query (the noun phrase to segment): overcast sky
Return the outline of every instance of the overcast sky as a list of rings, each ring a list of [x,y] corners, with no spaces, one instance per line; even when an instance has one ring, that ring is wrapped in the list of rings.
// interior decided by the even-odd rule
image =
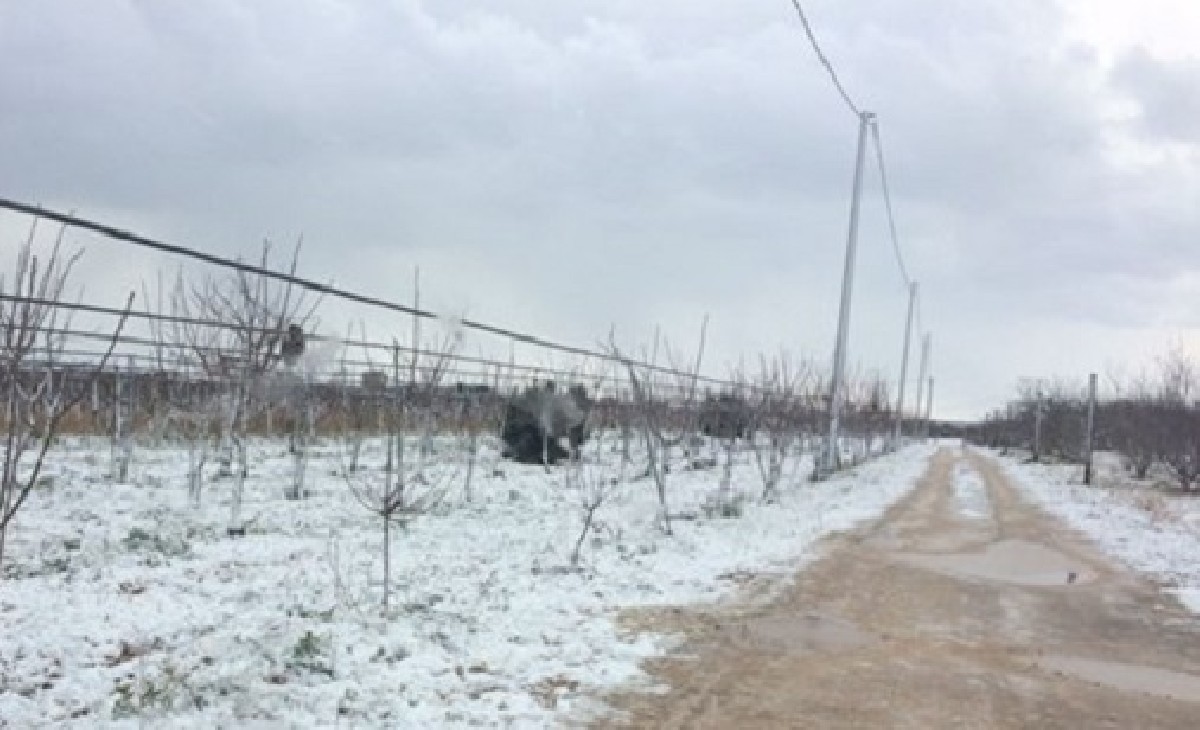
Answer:
[[[413,266],[421,266],[423,304],[583,346],[595,346],[613,325],[624,344],[646,343],[658,325],[678,347],[693,343],[705,313],[711,315],[708,373],[782,348],[828,363],[832,353],[857,127],[810,50],[788,0],[433,1],[195,0],[184,3],[43,0],[0,3],[0,195],[62,208],[152,236],[228,254],[252,255],[262,238],[306,242],[300,273],[389,299],[410,300]],[[808,0],[809,18],[854,99],[878,114],[907,269],[922,285],[921,325],[933,333],[938,416],[973,417],[1006,399],[1020,376],[1133,370],[1175,344],[1200,354],[1200,51],[1200,5],[1193,0]],[[887,232],[876,168],[868,167],[851,333],[851,361],[897,377],[906,296]],[[79,234],[70,240],[85,247],[86,300],[116,304],[119,290],[178,264]],[[332,333],[361,317],[379,340],[408,325],[399,319],[330,305],[321,320]],[[0,212],[0,249],[6,268],[27,224],[19,216]]]

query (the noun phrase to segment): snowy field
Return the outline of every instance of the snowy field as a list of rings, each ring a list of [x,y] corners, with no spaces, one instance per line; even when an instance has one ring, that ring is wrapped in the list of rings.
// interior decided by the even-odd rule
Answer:
[[[975,468],[965,461],[957,461],[953,475],[953,481],[956,504],[960,514],[969,519],[988,519],[991,514],[991,508],[984,481]]]
[[[75,443],[58,450],[10,536],[0,588],[0,727],[61,727],[538,727],[577,723],[598,710],[586,697],[640,678],[638,661],[670,648],[669,639],[630,638],[620,635],[613,620],[622,607],[711,601],[734,592],[738,572],[792,572],[810,558],[818,538],[875,517],[911,488],[934,448],[916,445],[815,485],[804,480],[809,466],[801,461],[774,504],[759,503],[760,483],[749,454],[740,454],[725,509],[712,509],[721,470],[673,471],[669,481],[676,533],[668,538],[655,524],[656,502],[652,481],[624,478],[599,510],[576,569],[569,558],[582,524],[579,493],[564,485],[563,470],[510,464],[485,448],[469,495],[457,486],[435,510],[392,532],[392,609],[381,611],[382,539],[381,522],[352,497],[344,477],[345,449],[333,442],[317,447],[307,468],[309,496],[296,502],[283,499],[294,465],[280,442],[253,445],[242,515],[249,525],[245,537],[229,537],[231,480],[209,479],[199,507],[188,501],[185,452],[175,448],[138,448],[126,483],[112,483],[108,447]],[[378,444],[366,447],[365,464],[381,462]],[[592,465],[607,477],[620,472],[614,462]],[[444,453],[437,458],[451,465],[461,454]]]
[[[1125,475],[1115,454],[1096,454],[1096,487],[1081,484],[1082,468],[1076,465],[1051,465],[1019,463],[1011,458],[1001,460],[1010,475],[1035,501],[1086,534],[1108,553],[1136,570],[1153,576],[1169,587],[1191,610],[1200,614],[1200,497],[1185,494],[1152,481],[1138,483]]]

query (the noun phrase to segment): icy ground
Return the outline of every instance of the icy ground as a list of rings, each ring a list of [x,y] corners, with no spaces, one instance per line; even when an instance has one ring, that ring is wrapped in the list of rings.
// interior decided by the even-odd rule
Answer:
[[[1138,483],[1126,476],[1117,456],[1110,454],[1097,454],[1095,465],[1095,486],[1082,485],[1082,467],[1075,465],[1052,465],[1021,463],[1011,458],[1003,460],[1005,467],[1018,485],[1038,503],[1090,537],[1105,551],[1136,570],[1153,576],[1164,583],[1193,611],[1200,612],[1200,498],[1180,493],[1163,483]]]
[[[953,481],[956,503],[960,514],[970,519],[988,519],[991,514],[991,508],[984,481],[979,473],[968,463],[964,461],[957,461],[953,475]]]
[[[599,512],[576,571],[568,558],[580,529],[579,494],[564,487],[562,471],[502,462],[490,448],[478,464],[470,501],[458,485],[436,512],[392,532],[393,610],[381,613],[381,524],[351,496],[344,477],[345,449],[332,441],[316,449],[307,471],[310,495],[296,502],[282,498],[294,466],[281,443],[259,443],[252,449],[243,516],[249,522],[246,537],[228,537],[230,480],[209,480],[200,507],[190,504],[185,487],[186,453],[174,448],[138,448],[128,483],[112,483],[108,446],[69,445],[58,451],[10,537],[0,589],[0,727],[59,727],[534,727],[576,723],[595,710],[583,697],[639,678],[638,661],[668,648],[668,640],[631,639],[618,633],[613,618],[621,607],[711,601],[734,590],[738,572],[792,571],[810,557],[817,538],[875,517],[910,489],[924,469],[933,447],[913,446],[816,485],[805,480],[808,464],[800,464],[774,505],[759,503],[760,484],[749,454],[741,454],[734,473],[733,506],[722,516],[710,508],[721,470],[679,471],[670,474],[672,512],[694,517],[675,521],[675,536],[665,537],[656,525],[653,482],[627,478]],[[372,445],[363,459],[378,465],[381,447]],[[595,468],[617,475],[615,462]],[[441,460],[462,459],[443,448]]]

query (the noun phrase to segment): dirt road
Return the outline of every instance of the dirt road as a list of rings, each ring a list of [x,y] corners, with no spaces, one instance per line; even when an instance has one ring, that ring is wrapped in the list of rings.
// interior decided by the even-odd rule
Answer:
[[[625,617],[632,628],[683,632],[688,639],[678,655],[653,662],[646,668],[669,692],[629,693],[605,698],[618,711],[597,727],[696,728],[1200,728],[1200,621],[1150,582],[1113,564],[1061,523],[1022,501],[991,458],[949,448],[939,451],[919,486],[874,526],[827,541],[823,558],[804,571],[786,591],[765,605],[747,594],[743,601],[721,607],[643,611]],[[986,494],[983,511],[963,509],[962,487],[956,495],[954,471],[975,472],[976,497]]]

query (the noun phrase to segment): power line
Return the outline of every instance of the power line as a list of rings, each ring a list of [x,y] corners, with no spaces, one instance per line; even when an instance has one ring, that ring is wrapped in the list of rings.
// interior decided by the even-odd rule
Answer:
[[[274,330],[270,328],[247,328],[243,325],[216,320],[121,309],[90,304],[62,302],[49,299],[30,297],[0,292],[0,300],[42,306],[50,306],[66,310],[164,323],[190,325],[230,330],[286,334],[286,330]],[[398,349],[402,352],[441,357],[454,361],[497,366],[534,373],[567,375],[570,371],[557,368],[515,364],[487,358],[450,353],[449,354],[423,348],[324,335],[305,335],[314,341],[335,343],[350,347],[388,351]],[[695,379],[697,383],[725,388],[743,387],[735,381],[697,375],[677,369],[635,361],[630,361],[637,367],[647,369],[659,374],[688,380]],[[61,334],[109,339],[109,335],[71,331],[51,331],[50,334]],[[198,349],[188,344],[154,343],[166,349]],[[608,362],[620,363],[624,361],[605,354],[583,355]],[[151,346],[148,340],[140,343],[129,343]],[[198,348],[215,351],[221,348]]]
[[[538,378],[551,376],[577,378],[595,381],[602,392],[610,383],[619,386],[622,382],[615,376],[586,377],[571,371],[523,366],[515,369],[531,371],[526,373],[509,371],[507,363],[496,363],[504,372],[487,372],[430,364],[417,365],[417,372],[424,376],[435,374],[440,377],[456,376],[464,382],[469,381],[486,383],[501,382],[506,385],[527,384]],[[186,377],[205,382],[221,382],[230,376],[210,373],[192,363],[184,367],[175,361],[170,370],[162,369],[159,357],[149,353],[124,351],[111,357],[118,362],[109,366],[112,371],[121,370],[120,361],[148,363],[147,367],[136,368],[142,374]],[[35,346],[30,352],[42,354],[42,361],[38,365],[65,369],[87,364],[85,360],[75,360],[70,358],[96,359],[105,353],[95,350]],[[319,385],[322,378],[328,381],[344,382],[365,372],[387,373],[387,369],[381,369],[379,363],[361,360],[338,361],[338,368],[311,369],[305,372]],[[687,392],[690,386],[683,384],[667,384],[656,386],[661,392]],[[128,338],[118,338],[118,343],[129,344]]]
[[[312,341],[338,344],[348,347],[402,352],[406,354],[427,355],[450,362],[482,365],[504,371],[511,379],[553,376],[567,378],[589,377],[577,370],[512,363],[499,360],[384,343],[313,334],[305,337]],[[153,362],[169,362],[177,366],[181,358],[177,354],[211,353],[236,356],[240,353],[236,348],[207,345],[170,343],[151,338],[122,334],[116,337],[119,344],[149,348],[166,353],[160,356],[123,352],[120,357],[135,357]],[[60,327],[44,327],[33,330],[40,334],[70,338],[81,338],[107,341],[113,339],[112,334]],[[346,358],[337,358],[338,364],[357,366],[378,370],[387,368],[386,362]],[[475,371],[442,369],[449,374],[494,377],[495,373]],[[91,351],[61,350],[65,354],[88,355]],[[417,370],[432,370],[436,366],[417,365]],[[273,330],[265,329],[255,331],[268,332]]]
[[[878,122],[874,121],[871,126],[872,130],[872,136],[876,152],[878,169],[880,173],[883,195],[888,222],[891,242],[900,271],[906,287],[912,284],[903,257],[898,238],[889,188],[887,171]]]
[[[0,291],[0,301],[4,301],[41,306],[47,306],[74,311],[78,311],[113,316],[126,316],[131,319],[140,319],[164,322],[208,326],[232,329],[240,329],[239,325],[198,318],[159,314],[134,310],[126,310],[98,305],[62,302],[52,299],[25,296],[10,294]],[[278,334],[285,334],[287,330],[280,330]]]
[[[393,311],[425,319],[439,319],[438,315],[429,311],[357,293],[308,279],[204,252],[185,246],[156,240],[87,219],[0,197],[0,207],[33,216],[49,219],[67,226],[85,229],[114,240],[202,261],[214,265],[289,283],[316,293]],[[559,343],[528,334],[470,319],[460,319],[460,323],[464,328],[506,338],[549,350],[623,364],[629,363],[653,372],[675,376],[684,376],[712,384],[729,385],[727,381],[642,362],[597,350]]]
[[[798,0],[790,0],[803,26],[804,30],[817,57],[821,63],[826,69],[836,89],[847,106],[856,117],[861,115],[860,109],[854,102],[841,82],[832,64],[822,50],[816,38],[815,34],[804,10]]]
[[[384,343],[322,335],[310,335],[309,340],[362,348],[402,352],[406,354],[430,355],[429,361],[405,368],[406,374],[412,366],[417,372],[484,382],[503,382],[510,385],[550,378],[590,382],[600,390],[613,386],[620,388],[622,381],[621,373],[587,372],[582,369],[532,365]],[[113,359],[145,362],[153,366],[143,372],[161,375],[198,373],[215,382],[229,375],[210,371],[190,356],[205,354],[238,356],[238,349],[211,345],[168,343],[156,339],[121,333],[115,335],[63,327],[39,327],[32,330],[38,334],[61,338],[61,345],[35,346],[30,351],[42,353],[48,358],[86,358],[104,354],[93,350],[72,349],[65,346],[69,338],[114,341],[120,345],[148,349],[152,352],[124,349],[113,355]],[[342,356],[330,359],[330,366],[306,368],[305,372],[315,378],[346,378],[368,372],[389,372],[386,362]],[[692,385],[678,382],[655,385],[662,392],[691,392]],[[746,384],[742,386],[748,393],[760,393],[765,386]],[[70,366],[81,364],[75,360],[63,360],[59,365]],[[482,369],[466,369],[472,364]],[[6,294],[5,300],[17,298]]]
[[[884,154],[877,120],[871,120],[872,136],[881,177],[884,200],[893,250],[905,285],[910,285],[912,280],[907,270],[900,246],[895,224],[895,219],[890,194]],[[851,112],[860,118],[862,113],[840,80],[835,69],[818,42],[811,24],[799,0],[790,0],[801,22],[807,37],[819,61],[825,68],[831,80],[842,99]]]
[[[924,334],[928,334],[923,325],[922,316],[921,298],[918,296],[916,303],[916,310],[915,317],[916,327],[915,332],[917,332],[919,336],[924,336]]]

